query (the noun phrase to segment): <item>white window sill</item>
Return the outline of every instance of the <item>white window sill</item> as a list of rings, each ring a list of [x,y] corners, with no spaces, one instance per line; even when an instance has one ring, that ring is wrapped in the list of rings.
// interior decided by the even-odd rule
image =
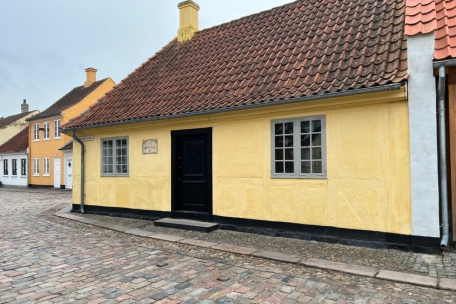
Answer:
[[[33,174],[34,177],[39,177],[41,175],[37,174]]]
[[[43,141],[49,141],[50,139],[48,137],[47,139],[43,139]]]
[[[20,178],[27,178],[27,176],[20,176]]]
[[[51,175],[49,174],[43,174],[44,177],[49,177]]]
[[[39,139],[34,139],[33,142],[39,142]]]
[[[61,139],[61,137],[54,137],[54,140]]]
[[[17,178],[17,175],[12,175],[14,176],[10,176],[13,178]]]

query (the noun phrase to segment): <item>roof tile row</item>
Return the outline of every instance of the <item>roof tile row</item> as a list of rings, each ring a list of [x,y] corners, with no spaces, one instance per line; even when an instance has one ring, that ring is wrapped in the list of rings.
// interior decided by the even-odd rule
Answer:
[[[190,41],[181,43],[174,40],[138,68],[119,84],[101,101],[83,115],[63,127],[70,128],[83,127],[155,117],[199,112],[212,109],[229,108],[299,97],[323,94],[401,82],[407,79],[406,41],[404,37],[405,0],[302,0],[198,32]]]

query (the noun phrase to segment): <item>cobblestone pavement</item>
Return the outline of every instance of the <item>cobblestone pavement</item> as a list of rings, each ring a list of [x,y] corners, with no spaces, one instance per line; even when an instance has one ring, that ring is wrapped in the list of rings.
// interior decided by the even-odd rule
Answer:
[[[456,293],[350,275],[239,255],[187,245],[131,236],[49,216],[50,212],[70,203],[69,192],[51,191],[9,191],[2,188],[0,195],[0,303],[201,303],[455,303]],[[54,206],[56,207],[38,217],[38,214]],[[130,225],[141,225],[137,222]]]
[[[441,255],[430,255],[384,249],[374,249],[343,245],[266,236],[254,234],[220,230],[209,233],[182,230],[159,227],[155,227],[153,221],[146,221],[89,214],[77,215],[110,223],[140,228],[147,231],[174,235],[218,243],[221,242],[239,246],[249,247],[280,252],[290,254],[296,254],[302,256],[371,267],[380,269],[404,272],[443,278],[456,278],[456,251],[448,251]]]

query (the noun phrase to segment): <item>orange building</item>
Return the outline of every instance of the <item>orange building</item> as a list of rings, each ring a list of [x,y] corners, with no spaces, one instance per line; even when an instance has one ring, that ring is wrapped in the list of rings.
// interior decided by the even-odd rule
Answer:
[[[30,149],[29,158],[29,186],[51,187],[65,189],[72,189],[72,150],[68,148],[71,137],[59,132],[59,127],[88,109],[92,105],[114,87],[115,83],[110,77],[96,82],[96,69],[86,68],[87,79],[84,85],[76,87],[48,108],[39,114],[27,120],[29,124],[29,145]]]

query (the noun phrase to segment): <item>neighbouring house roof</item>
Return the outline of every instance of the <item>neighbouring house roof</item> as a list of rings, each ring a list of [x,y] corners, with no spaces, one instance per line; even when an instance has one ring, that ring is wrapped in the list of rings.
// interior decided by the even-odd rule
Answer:
[[[175,117],[188,113],[192,114],[214,109],[229,109],[258,104],[294,98],[367,88],[406,81],[407,75],[406,40],[404,36],[405,0],[302,0],[198,32],[191,40],[184,42],[172,41],[128,76],[95,105],[82,115],[74,119],[62,128],[71,129],[130,122],[159,117]]]
[[[8,153],[21,152],[26,151],[29,145],[29,128],[27,127],[21,131],[16,135],[10,139],[0,146],[0,153]]]
[[[56,115],[60,115],[63,111],[78,103],[99,87],[99,86],[107,80],[107,79],[100,80],[93,83],[93,84],[86,88],[84,86],[80,86],[76,87],[48,108],[42,112],[26,120],[31,121],[48,117]]]
[[[28,112],[22,113],[10,116],[4,118],[0,118],[0,129],[2,129],[25,117],[36,111],[30,111]]]
[[[64,146],[59,149],[60,150],[72,150],[73,148],[73,140],[68,141],[67,144],[66,142]]]
[[[450,58],[456,58],[456,1],[452,0],[406,0],[407,8],[406,6],[405,33],[407,35],[415,35],[420,33],[424,34],[434,32],[435,38],[435,43],[434,60],[440,60]]]

